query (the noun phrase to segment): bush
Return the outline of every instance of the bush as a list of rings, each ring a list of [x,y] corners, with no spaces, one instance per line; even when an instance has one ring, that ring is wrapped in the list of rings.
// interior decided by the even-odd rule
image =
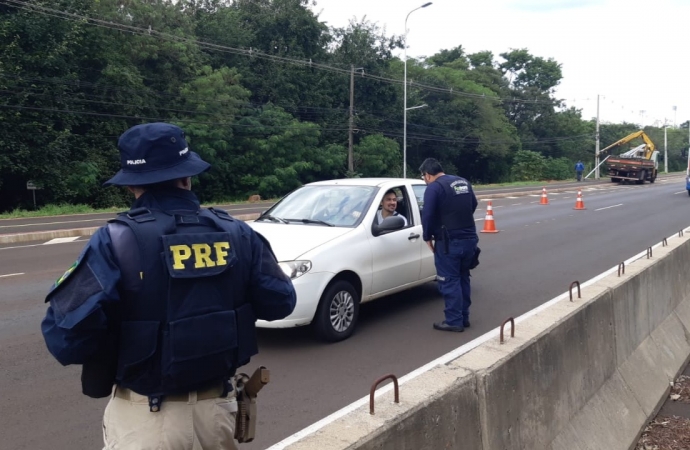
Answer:
[[[567,158],[562,157],[560,158],[552,158],[550,157],[546,159],[543,174],[544,179],[549,180],[563,180],[573,178],[575,173],[574,170],[574,163]]]
[[[514,157],[512,169],[512,173],[515,181],[535,181],[542,180],[546,167],[546,159],[539,153],[527,150],[519,150]]]

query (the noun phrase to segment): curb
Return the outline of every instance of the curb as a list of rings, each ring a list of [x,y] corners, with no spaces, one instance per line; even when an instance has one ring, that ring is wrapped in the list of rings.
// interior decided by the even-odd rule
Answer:
[[[66,237],[72,237],[91,236],[101,227],[87,227],[85,228],[80,228],[56,230],[40,231],[25,233],[17,233],[0,235],[0,244],[9,244],[27,242],[39,240],[45,240]],[[236,215],[233,218],[244,221],[250,221],[258,218],[259,213]]]

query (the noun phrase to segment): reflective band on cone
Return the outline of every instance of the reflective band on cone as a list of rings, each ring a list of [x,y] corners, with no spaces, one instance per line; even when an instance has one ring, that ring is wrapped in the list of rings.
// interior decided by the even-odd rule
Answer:
[[[486,214],[484,224],[484,229],[480,233],[497,233],[500,231],[496,229],[493,214],[492,202],[489,199],[487,206]]]
[[[546,190],[544,186],[543,188],[540,203],[542,205],[548,205],[549,203]]]
[[[584,202],[583,202],[581,190],[578,190],[577,198],[575,207],[572,209],[579,210],[585,210]]]

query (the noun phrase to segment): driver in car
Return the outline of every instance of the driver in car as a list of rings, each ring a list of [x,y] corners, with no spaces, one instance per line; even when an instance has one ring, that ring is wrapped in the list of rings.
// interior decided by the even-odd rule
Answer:
[[[398,216],[403,218],[405,226],[409,225],[408,224],[407,219],[396,211],[397,205],[397,194],[393,189],[389,189],[385,194],[381,202],[381,208],[377,211],[376,218],[376,223],[377,225],[381,224],[384,219],[391,216]]]

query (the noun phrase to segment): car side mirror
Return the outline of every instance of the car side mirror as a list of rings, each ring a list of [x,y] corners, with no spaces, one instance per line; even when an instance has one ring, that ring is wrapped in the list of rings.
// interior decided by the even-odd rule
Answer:
[[[390,232],[399,230],[404,228],[405,224],[404,219],[400,216],[391,216],[386,218],[378,225],[374,224],[373,229],[375,235],[380,235],[390,233]]]

